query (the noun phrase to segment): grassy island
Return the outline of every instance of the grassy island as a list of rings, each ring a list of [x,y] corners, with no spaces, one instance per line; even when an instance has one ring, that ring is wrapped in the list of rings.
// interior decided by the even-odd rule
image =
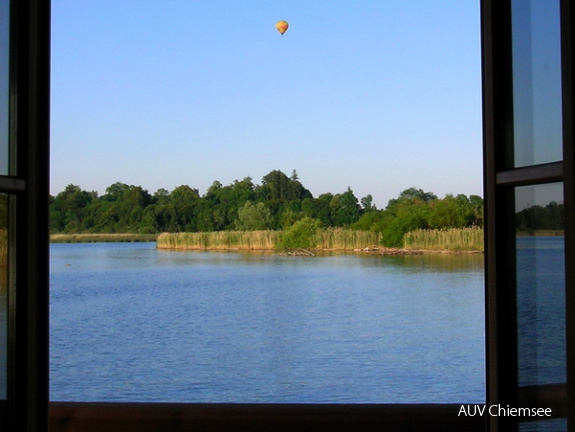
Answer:
[[[157,239],[157,249],[174,250],[262,251],[299,249],[330,251],[359,251],[386,254],[438,252],[483,252],[483,229],[469,229],[433,230],[420,230],[406,234],[405,246],[398,248],[381,247],[382,234],[374,232],[346,229],[319,229],[299,232],[294,234],[291,230],[279,231],[232,231],[181,233],[164,233],[159,235]]]
[[[282,242],[289,230],[283,231],[261,230],[259,231],[228,231],[185,233],[164,233],[159,235],[157,241],[157,248],[162,249],[215,250],[266,250],[289,249],[282,247]],[[340,229],[328,229],[324,230],[318,230],[306,238],[307,244],[294,244],[293,248],[297,248],[348,251],[378,245],[380,240],[380,234],[367,231],[363,231]]]

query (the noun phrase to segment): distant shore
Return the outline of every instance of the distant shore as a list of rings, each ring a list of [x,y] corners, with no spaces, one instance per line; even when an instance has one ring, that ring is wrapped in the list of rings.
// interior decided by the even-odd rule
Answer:
[[[324,252],[357,252],[376,255],[414,255],[428,253],[454,253],[477,254],[483,253],[482,245],[459,247],[460,240],[446,247],[429,246],[421,247],[407,245],[403,248],[394,248],[379,246],[377,238],[364,237],[361,231],[341,230],[333,230],[330,238],[326,238],[326,234],[316,248],[296,249],[289,251],[278,251],[275,245],[280,231],[244,232],[229,231],[205,233],[179,233],[147,234],[125,233],[100,233],[54,234],[50,236],[50,242],[55,243],[86,243],[109,242],[156,242],[156,248],[164,250],[235,251],[282,252],[287,255],[310,254],[304,251],[310,251],[314,254]],[[562,236],[564,231],[556,230],[517,231],[517,236]],[[475,231],[478,236],[483,233]]]
[[[375,255],[418,255],[428,253],[469,253],[474,254],[483,253],[483,250],[469,250],[461,251],[412,248],[392,248],[375,245],[360,247],[351,243],[342,244],[332,247],[322,247],[306,249],[277,250],[271,242],[254,242],[250,244],[238,245],[217,245],[213,244],[195,245],[183,243],[167,243],[157,242],[157,248],[163,250],[217,251],[224,252],[272,252],[287,255],[313,255],[325,252],[352,252]],[[84,233],[77,234],[54,234],[50,236],[51,243],[96,243],[119,242],[156,242],[159,235],[153,234],[109,233],[92,234]],[[203,235],[211,237],[207,232]]]

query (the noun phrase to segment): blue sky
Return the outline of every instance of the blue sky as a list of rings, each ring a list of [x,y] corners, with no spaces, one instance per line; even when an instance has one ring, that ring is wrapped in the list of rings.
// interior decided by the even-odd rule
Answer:
[[[339,193],[350,187],[359,199],[369,193],[380,208],[406,188],[414,186],[443,196],[447,193],[482,194],[480,46],[479,0],[301,0],[275,2],[268,0],[53,0],[52,61],[52,160],[51,193],[55,195],[71,183],[101,193],[115,181],[142,186],[150,192],[186,184],[205,192],[215,179],[226,185],[250,175],[257,184],[270,170],[279,169],[289,175],[295,168],[303,184],[316,196],[326,192]],[[291,25],[283,37],[274,28],[280,18]]]

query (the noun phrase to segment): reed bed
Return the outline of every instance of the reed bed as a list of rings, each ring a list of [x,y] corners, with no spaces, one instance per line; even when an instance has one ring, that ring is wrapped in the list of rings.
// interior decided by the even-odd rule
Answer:
[[[480,228],[464,228],[462,229],[430,230],[418,230],[409,232],[404,235],[404,247],[410,249],[450,251],[483,251],[484,246],[483,241],[484,230]]]
[[[276,250],[282,231],[221,231],[216,232],[173,233],[165,233],[158,235],[157,242],[157,249],[222,250]],[[380,235],[374,232],[339,229],[318,230],[315,236],[315,249],[334,250],[354,250],[379,245]]]
[[[54,234],[50,236],[50,241],[53,243],[85,243],[108,242],[154,242],[158,238],[156,234],[119,233],[95,233],[93,234],[87,233],[81,234]]]
[[[207,232],[167,233],[163,233],[158,236],[156,243],[158,249],[195,250],[273,250],[281,231],[262,230],[260,231],[229,231]]]
[[[317,232],[316,237],[317,248],[327,250],[353,250],[362,249],[379,245],[381,238],[381,234],[369,231],[360,230],[338,229],[333,229],[321,230]]]

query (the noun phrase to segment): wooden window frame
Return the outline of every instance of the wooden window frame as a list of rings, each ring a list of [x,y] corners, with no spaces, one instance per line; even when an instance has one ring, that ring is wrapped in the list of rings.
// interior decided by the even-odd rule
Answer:
[[[573,99],[572,38],[573,8],[569,0],[560,0],[561,22],[561,46],[563,141],[563,161],[511,169],[507,167],[509,158],[504,149],[512,140],[512,60],[511,37],[511,0],[482,0],[482,27],[484,150],[484,167],[485,219],[486,291],[487,387],[487,403],[514,406],[553,406],[555,415],[567,418],[568,425],[575,425],[574,380],[568,378],[575,376],[575,265],[575,175],[573,137]],[[517,375],[518,361],[517,342],[515,257],[514,187],[546,184],[554,182],[563,182],[565,218],[565,263],[567,366],[567,385],[536,386],[519,389]],[[517,431],[517,418],[489,417],[489,431]]]
[[[49,235],[48,228],[49,170],[50,38],[50,2],[39,0],[11,0],[10,5],[10,69],[9,146],[10,150],[9,175],[0,176],[0,192],[9,195],[9,227],[10,244],[8,270],[9,277],[8,368],[8,383],[7,401],[0,408],[4,428],[9,431],[38,431],[47,430],[48,405],[48,336]]]

